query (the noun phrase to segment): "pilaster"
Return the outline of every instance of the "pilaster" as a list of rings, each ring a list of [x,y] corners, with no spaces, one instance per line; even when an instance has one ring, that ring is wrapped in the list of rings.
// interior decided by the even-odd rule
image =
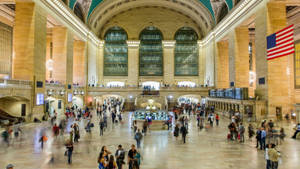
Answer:
[[[174,84],[174,70],[175,72],[174,64],[175,66],[174,59],[174,50],[176,41],[163,41],[163,48],[164,70],[164,84],[168,84],[169,85]]]
[[[140,41],[127,41],[128,47],[128,82],[127,80],[129,86],[130,85],[138,86],[139,78],[139,49]]]

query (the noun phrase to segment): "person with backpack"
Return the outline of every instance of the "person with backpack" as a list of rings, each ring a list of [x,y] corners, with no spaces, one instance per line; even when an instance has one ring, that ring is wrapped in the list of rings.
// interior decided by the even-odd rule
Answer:
[[[139,128],[135,135],[135,139],[137,143],[137,148],[140,148],[140,144],[143,136],[141,132],[140,133],[140,129]]]
[[[125,152],[122,147],[122,145],[119,145],[117,150],[116,151],[115,155],[116,159],[116,164],[117,162],[118,169],[122,169],[123,168],[123,164],[125,164],[124,160],[125,158]]]

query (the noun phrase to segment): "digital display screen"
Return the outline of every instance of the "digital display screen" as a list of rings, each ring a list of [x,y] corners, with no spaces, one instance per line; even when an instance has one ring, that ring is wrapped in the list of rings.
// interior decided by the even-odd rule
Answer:
[[[72,94],[73,93],[68,93],[68,102],[72,102],[72,96],[73,98]]]
[[[38,93],[36,96],[36,105],[43,105],[44,103],[44,94],[42,93]]]

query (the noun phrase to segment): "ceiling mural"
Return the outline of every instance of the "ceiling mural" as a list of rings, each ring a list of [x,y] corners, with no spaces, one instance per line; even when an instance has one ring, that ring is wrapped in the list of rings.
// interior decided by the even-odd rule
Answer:
[[[203,4],[207,9],[215,20],[216,23],[218,18],[217,19],[218,14],[221,10],[222,6],[222,4],[226,4],[229,10],[231,10],[234,6],[234,0],[196,0],[194,1],[199,1],[199,3]],[[97,7],[99,5],[104,1],[114,1],[112,0],[70,0],[69,3],[69,7],[72,9],[74,9],[75,4],[78,3],[80,4],[83,10],[86,20],[88,20],[92,13]],[[175,1],[177,0],[172,0]]]

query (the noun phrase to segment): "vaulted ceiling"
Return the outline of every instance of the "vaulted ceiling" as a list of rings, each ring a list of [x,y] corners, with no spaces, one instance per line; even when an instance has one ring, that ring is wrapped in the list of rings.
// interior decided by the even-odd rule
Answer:
[[[102,29],[102,25],[104,25],[113,17],[119,14],[136,8],[145,7],[158,7],[162,9],[171,10],[175,11],[183,15],[188,17],[195,23],[199,26],[199,30],[203,38],[209,31],[213,29],[215,25],[223,19],[227,14],[240,0],[69,0],[69,6],[81,20],[87,24],[91,29],[93,31],[100,36],[98,31]]]

